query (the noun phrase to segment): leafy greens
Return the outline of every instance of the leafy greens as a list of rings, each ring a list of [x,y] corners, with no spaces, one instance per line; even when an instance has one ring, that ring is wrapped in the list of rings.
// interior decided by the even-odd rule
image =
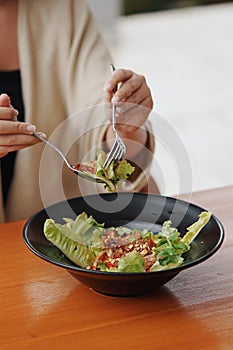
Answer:
[[[107,168],[104,167],[104,163],[106,159],[107,155],[104,151],[99,149],[97,152],[97,157],[96,161],[91,161],[84,163],[75,165],[77,169],[82,171],[88,173],[88,175],[103,183],[105,188],[110,192],[115,192],[117,184],[121,181],[127,179],[134,172],[135,168],[125,159],[118,161],[113,160]]]
[[[184,259],[182,255],[190,249],[192,242],[198,234],[211,218],[212,212],[202,211],[197,221],[187,228],[186,234],[182,237],[178,229],[171,226],[171,221],[165,221],[162,226],[160,231],[156,234],[150,231],[145,230],[131,229],[123,226],[106,228],[92,217],[83,212],[74,220],[68,218],[64,218],[65,224],[56,223],[53,219],[46,219],[44,226],[44,233],[47,239],[60,249],[64,255],[76,264],[83,268],[113,272],[143,272],[158,271],[171,268],[175,268],[183,263]]]

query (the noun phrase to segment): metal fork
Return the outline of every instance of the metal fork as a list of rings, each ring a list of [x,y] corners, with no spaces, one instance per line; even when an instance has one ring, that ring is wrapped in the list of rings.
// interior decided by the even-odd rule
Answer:
[[[61,156],[65,163],[68,168],[74,173],[87,180],[100,183],[106,183],[103,181],[100,180],[102,179],[97,179],[95,176],[89,175],[89,173],[79,170],[76,167],[76,165],[71,165],[68,161],[65,156],[56,146],[52,144],[43,137],[36,132],[34,134],[35,137],[42,141],[55,151]]]
[[[107,156],[107,157],[104,163],[104,168],[106,168],[110,165],[113,160],[118,160],[123,159],[126,153],[126,147],[124,143],[120,137],[117,131],[116,126],[116,105],[114,104],[112,104],[112,128],[115,133],[115,140],[113,145]],[[115,68],[113,64],[110,64],[112,71],[115,71]],[[117,90],[117,86],[114,91],[115,93]]]

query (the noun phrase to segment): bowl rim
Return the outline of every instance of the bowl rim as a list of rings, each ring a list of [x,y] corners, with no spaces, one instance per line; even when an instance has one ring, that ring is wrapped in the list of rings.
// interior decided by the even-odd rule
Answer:
[[[206,260],[217,252],[223,243],[225,235],[224,227],[221,221],[212,213],[211,219],[215,221],[219,229],[219,236],[218,241],[211,251],[208,252],[201,257],[194,260],[180,265],[174,268],[170,268],[162,270],[146,272],[116,272],[93,270],[86,269],[76,265],[67,265],[64,263],[55,260],[40,252],[33,246],[28,238],[28,229],[33,219],[48,209],[61,204],[66,201],[69,202],[85,197],[96,197],[100,195],[92,194],[91,195],[74,197],[66,200],[67,201],[62,200],[40,210],[34,214],[28,219],[24,225],[23,230],[23,238],[24,242],[29,249],[37,256],[42,259],[55,265],[63,268],[72,272],[76,272],[92,274],[98,275],[113,276],[146,276],[156,275],[161,274],[168,273],[172,273],[176,274],[183,270],[196,265]],[[154,197],[161,197],[165,199],[173,200],[182,203],[190,205],[202,211],[206,209],[195,204],[175,197],[155,194],[146,193],[142,193],[133,193],[133,195],[147,196]],[[132,192],[121,192],[116,195],[132,195]],[[112,196],[114,193],[104,193],[100,196]],[[51,243],[44,237],[51,245],[57,247]]]

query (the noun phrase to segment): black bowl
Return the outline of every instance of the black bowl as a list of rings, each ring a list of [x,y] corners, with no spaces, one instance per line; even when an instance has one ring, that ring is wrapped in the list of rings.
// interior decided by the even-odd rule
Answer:
[[[183,270],[200,263],[215,253],[220,247],[224,238],[224,230],[220,221],[213,215],[208,223],[193,242],[190,251],[184,255],[184,263],[179,267],[162,271],[139,273],[124,273],[106,272],[87,270],[76,265],[64,256],[61,251],[48,241],[43,234],[43,224],[48,217],[52,218],[57,222],[64,223],[62,217],[70,217],[74,219],[77,215],[84,211],[89,215],[92,215],[99,222],[104,222],[106,227],[123,225],[151,230],[157,233],[165,220],[171,220],[173,226],[177,227],[183,235],[187,227],[197,220],[199,215],[204,209],[188,202],[173,198],[157,195],[153,195],[142,193],[119,193],[117,194],[111,194],[93,195],[82,197],[74,198],[67,201],[59,202],[40,211],[30,218],[25,225],[23,232],[23,237],[26,244],[33,253],[46,261],[65,269],[73,276],[82,283],[96,291],[102,294],[117,296],[131,296],[143,294],[163,285],[174,277]]]

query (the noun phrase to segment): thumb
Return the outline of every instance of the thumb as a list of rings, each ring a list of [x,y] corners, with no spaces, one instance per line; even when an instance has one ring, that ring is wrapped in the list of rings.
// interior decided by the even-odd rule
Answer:
[[[4,93],[0,95],[0,107],[9,107],[11,106],[11,102],[10,97],[6,94]]]

